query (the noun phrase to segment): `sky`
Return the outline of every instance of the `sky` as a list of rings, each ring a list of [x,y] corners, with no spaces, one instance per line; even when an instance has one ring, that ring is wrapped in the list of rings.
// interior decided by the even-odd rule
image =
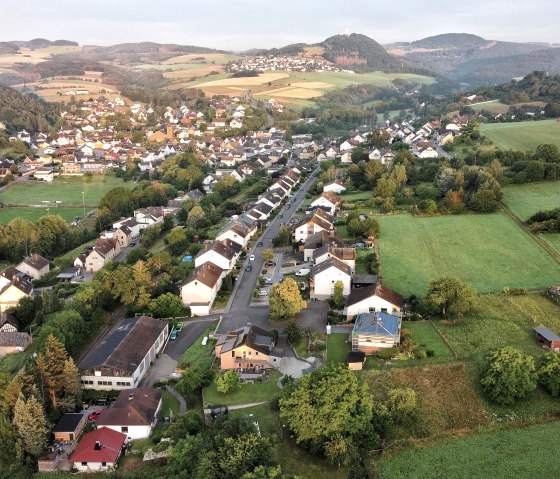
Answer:
[[[85,2],[73,0],[0,0],[0,41],[25,40],[41,37],[51,40],[62,39],[77,41],[81,44],[109,45],[118,43],[148,41],[210,47],[224,50],[241,51],[246,49],[280,47],[292,43],[317,43],[332,35],[348,32],[362,33],[381,43],[415,40],[442,33],[473,33],[492,40],[527,42],[560,42],[560,0],[466,0],[454,2],[439,0],[296,0],[168,0],[164,2],[153,0],[89,0]]]

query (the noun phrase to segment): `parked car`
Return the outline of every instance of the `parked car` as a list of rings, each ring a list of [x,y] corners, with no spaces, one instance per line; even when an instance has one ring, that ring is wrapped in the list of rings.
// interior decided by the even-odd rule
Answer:
[[[92,412],[88,415],[88,420],[93,421],[95,421],[97,417],[101,414],[101,410],[97,410]]]
[[[249,256],[249,260],[252,261],[256,260],[255,259],[255,255],[253,254],[252,254]]]
[[[310,273],[310,269],[308,268],[303,268],[299,270],[294,274],[297,276],[305,276],[309,274]]]
[[[252,265],[248,265],[247,267],[246,265],[245,271],[248,272],[252,271]]]
[[[263,246],[263,242],[261,242],[259,241],[256,246],[258,247],[262,247]]]
[[[173,329],[170,335],[170,340],[176,340],[178,336],[178,333],[176,329]]]
[[[264,297],[268,296],[268,291],[263,289],[259,291],[259,296]]]
[[[267,261],[265,264],[266,267],[275,267],[276,265],[276,263],[272,261]]]
[[[178,333],[181,332],[182,328],[183,328],[183,324],[182,322],[178,322],[175,326],[175,328]]]
[[[264,278],[265,285],[266,284],[273,284],[273,282],[272,278],[268,277]]]
[[[281,212],[278,216],[278,218],[283,218],[283,214]]]

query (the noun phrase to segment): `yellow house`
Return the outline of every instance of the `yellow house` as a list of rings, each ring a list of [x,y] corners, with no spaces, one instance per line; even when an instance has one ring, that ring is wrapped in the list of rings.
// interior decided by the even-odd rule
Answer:
[[[10,267],[0,274],[0,313],[4,312],[11,307],[16,307],[21,299],[30,295],[33,291],[33,287],[31,283],[18,275],[18,271],[14,267]]]

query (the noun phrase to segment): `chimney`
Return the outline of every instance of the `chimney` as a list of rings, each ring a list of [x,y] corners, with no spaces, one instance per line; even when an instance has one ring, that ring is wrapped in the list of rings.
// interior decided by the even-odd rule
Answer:
[[[101,445],[100,441],[96,441],[94,448],[94,450],[101,450]]]

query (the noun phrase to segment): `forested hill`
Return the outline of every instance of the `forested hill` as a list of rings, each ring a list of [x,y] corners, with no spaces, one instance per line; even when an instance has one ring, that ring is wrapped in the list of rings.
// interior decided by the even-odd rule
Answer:
[[[59,106],[55,104],[50,104],[40,100],[35,96],[24,95],[12,88],[0,84],[0,122],[6,125],[8,133],[12,133],[22,129],[32,132],[45,131],[56,122],[59,114]]]

